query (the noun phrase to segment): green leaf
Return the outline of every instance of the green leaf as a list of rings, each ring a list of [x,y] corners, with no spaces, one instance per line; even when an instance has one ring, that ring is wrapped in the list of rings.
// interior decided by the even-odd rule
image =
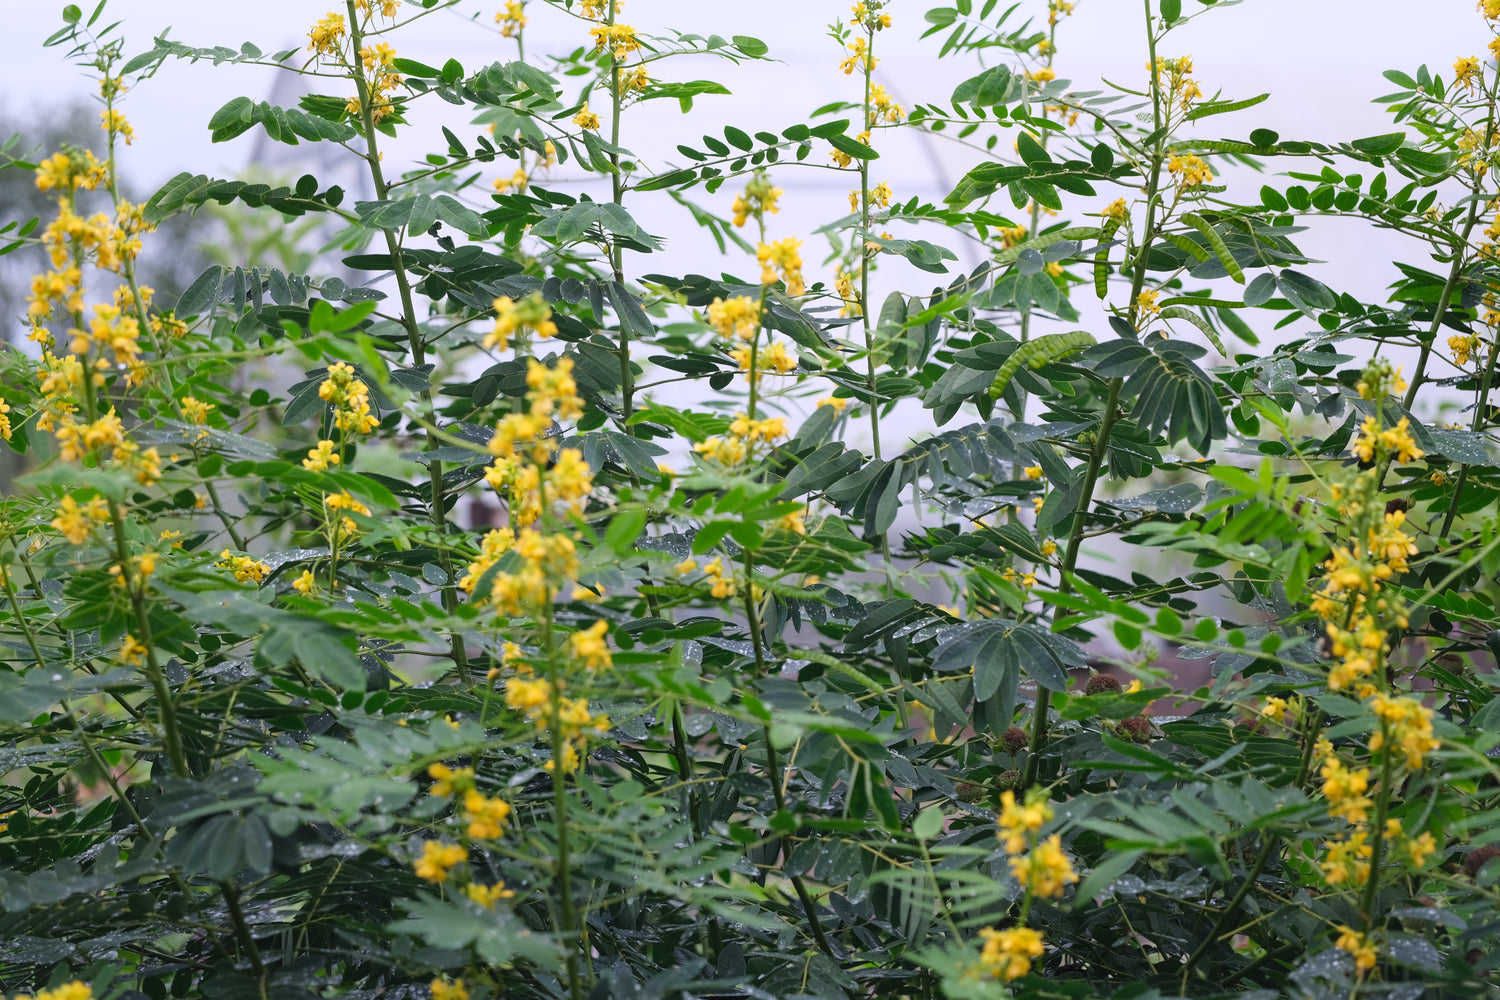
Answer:
[[[1385,156],[1393,153],[1402,147],[1406,139],[1406,132],[1394,132],[1353,140],[1349,144],[1361,152],[1374,156]]]
[[[768,45],[759,39],[751,36],[735,35],[731,37],[735,46],[745,55],[757,58],[764,56],[768,53],[769,49]]]
[[[288,614],[275,620],[262,636],[256,650],[257,662],[278,667],[297,659],[309,672],[332,686],[348,690],[364,690],[366,682],[365,670],[352,648],[355,638],[352,633],[316,617]]]
[[[879,154],[871,147],[845,135],[832,135],[827,137],[827,141],[835,148],[857,159],[868,160],[879,158]]]
[[[1160,12],[1162,20],[1168,24],[1174,22],[1180,18],[1181,14],[1181,0],[1160,0]]]

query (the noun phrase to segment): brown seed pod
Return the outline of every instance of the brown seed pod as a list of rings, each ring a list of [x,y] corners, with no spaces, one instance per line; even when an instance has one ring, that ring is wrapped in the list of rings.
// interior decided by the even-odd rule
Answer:
[[[1089,677],[1085,686],[1085,692],[1088,696],[1105,692],[1116,693],[1122,691],[1122,685],[1118,678],[1107,674],[1094,674]]]
[[[1026,749],[1029,744],[1029,738],[1027,734],[1021,727],[1013,725],[1006,729],[1001,737],[1001,745],[1005,752],[1013,756]]]

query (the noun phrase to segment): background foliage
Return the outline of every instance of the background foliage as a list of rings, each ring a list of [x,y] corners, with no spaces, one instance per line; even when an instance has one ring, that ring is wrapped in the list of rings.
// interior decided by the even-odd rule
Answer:
[[[901,11],[861,2],[828,29],[849,98],[811,113],[683,131],[669,151],[630,127],[636,103],[671,98],[695,122],[724,84],[676,78],[676,55],[765,60],[764,42],[627,24],[616,0],[506,2],[493,26],[516,56],[479,68],[404,58],[400,28],[451,3],[354,0],[310,26],[306,50],[127,44],[104,10],[69,7],[52,39],[99,86],[101,143],[2,153],[47,199],[44,213],[0,228],[0,252],[41,250],[24,307],[30,343],[0,358],[0,436],[31,465],[1,512],[0,979],[54,1000],[100,997],[947,997],[1487,996],[1497,948],[1497,528],[1494,151],[1500,41],[1443,74],[1389,70],[1390,134],[1326,143],[1224,124],[1224,139],[1186,138],[1189,123],[1251,121],[1260,97],[1213,94],[1171,33],[1232,0],[1142,3],[1142,77],[1079,92],[1052,69],[1076,5],[962,3],[925,12],[935,58],[975,59],[978,72],[948,96],[901,108],[879,81],[880,34]],[[130,100],[166,85],[179,59],[278,66],[314,88],[295,108],[240,97],[206,122],[216,140],[334,144],[369,173],[368,200],[310,174],[284,184],[183,172],[139,205],[121,196]],[[1310,216],[1351,217],[1412,239],[1386,302],[1364,303],[1317,280],[1295,241]],[[881,177],[882,138],[896,127],[942,132],[972,149],[974,163],[941,205],[901,198]],[[140,284],[171,219],[229,205],[227,252],[175,295]],[[660,219],[685,211],[731,262],[721,276],[657,274]],[[777,199],[808,170],[838,171],[851,192],[818,229],[778,213]],[[561,57],[525,53],[525,25],[538,17],[574,19],[580,46]],[[380,143],[403,129],[429,136],[433,153],[406,169],[382,161]],[[930,290],[878,292],[895,257],[932,276]],[[607,178],[609,200],[572,195],[552,181],[565,168]],[[1186,692],[1160,651],[1213,664],[1210,683]],[[427,131],[434,102],[467,108],[476,129]],[[959,238],[985,247],[980,268],[955,271]],[[316,219],[335,233],[320,255],[301,248]],[[1493,37],[1500,2],[1478,12]]]

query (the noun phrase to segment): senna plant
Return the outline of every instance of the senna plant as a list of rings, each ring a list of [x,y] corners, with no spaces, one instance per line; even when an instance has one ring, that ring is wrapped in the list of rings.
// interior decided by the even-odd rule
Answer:
[[[1441,72],[1389,70],[1391,133],[1341,143],[1243,129],[1263,98],[1221,94],[1174,32],[1235,2],[1142,0],[1140,78],[1079,90],[1066,43],[1087,3],[964,1],[925,12],[931,57],[983,61],[953,93],[892,96],[881,44],[914,15],[880,0],[836,12],[827,57],[848,80],[843,100],[810,113],[783,107],[680,143],[637,127],[637,104],[667,98],[698,119],[727,88],[677,67],[770,59],[765,43],[627,21],[621,0],[513,0],[468,22],[501,56],[480,69],[405,46],[406,28],[459,0],[349,0],[308,24],[304,49],[126,43],[120,24],[70,5],[51,40],[98,88],[101,136],[93,148],[0,151],[57,201],[49,218],[10,221],[0,238],[37,261],[20,345],[0,353],[0,437],[30,464],[0,509],[0,987],[47,1000],[129,997],[915,998],[1488,996],[1500,957],[1500,772],[1491,756],[1500,728],[1496,410],[1500,0],[1479,4],[1474,53]],[[280,187],[183,171],[140,205],[121,196],[131,102],[153,100],[182,59],[299,73],[310,92],[291,108],[238,97],[206,122],[215,142],[319,143],[363,172],[364,200],[309,173]],[[136,280],[159,223],[214,203],[316,226],[327,242],[304,274],[245,256],[207,269],[172,303]],[[1295,239],[1315,216],[1353,217],[1411,240],[1385,302],[1367,303],[1322,282]],[[891,129],[920,129],[965,147],[972,164],[941,204],[898,197],[881,168]],[[715,243],[721,276],[663,274],[653,261],[669,218]],[[818,169],[849,186],[818,229],[779,213],[779,199]],[[526,32],[542,21],[577,35],[571,53],[538,57]],[[397,136],[430,144],[425,160],[401,165],[382,151]],[[958,240],[981,250],[982,265],[959,272]],[[453,106],[473,127],[432,127]]]

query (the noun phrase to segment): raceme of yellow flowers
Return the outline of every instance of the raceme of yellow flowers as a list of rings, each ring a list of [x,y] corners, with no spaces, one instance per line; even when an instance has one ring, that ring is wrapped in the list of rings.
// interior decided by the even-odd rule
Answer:
[[[1388,395],[1405,387],[1399,371],[1383,360],[1370,363],[1357,387],[1362,397],[1375,403],[1375,413],[1365,419],[1349,450],[1360,466],[1331,487],[1340,525],[1347,525],[1347,535],[1332,546],[1310,608],[1321,620],[1326,637],[1323,651],[1331,661],[1326,682],[1330,691],[1355,693],[1370,709],[1377,725],[1366,743],[1373,760],[1392,770],[1421,771],[1426,756],[1439,747],[1432,725],[1432,712],[1415,697],[1389,690],[1390,628],[1407,626],[1406,609],[1387,584],[1409,568],[1409,559],[1418,552],[1414,536],[1407,533],[1404,505],[1383,503],[1380,480],[1389,465],[1414,463],[1423,456],[1404,417],[1387,428],[1378,408]],[[1348,824],[1347,832],[1328,841],[1319,867],[1330,886],[1360,886],[1369,883],[1374,863],[1396,856],[1411,867],[1421,867],[1438,848],[1431,832],[1408,836],[1397,819],[1389,818],[1372,830],[1370,813],[1378,807],[1373,796],[1389,796],[1394,788],[1378,788],[1371,767],[1344,759],[1327,738],[1318,737],[1313,751],[1329,815]],[[1263,717],[1296,729],[1310,712],[1304,698],[1271,698],[1261,708]],[[1354,956],[1361,972],[1375,966],[1376,946],[1368,936],[1344,928],[1336,946]]]
[[[1057,834],[1041,838],[1040,831],[1054,816],[1044,790],[1032,788],[1020,802],[1011,789],[1002,793],[997,835],[1010,858],[1009,863],[1013,875],[1026,893],[1028,901],[1033,897],[1054,898],[1062,896],[1067,885],[1079,880]],[[979,932],[983,941],[979,963],[969,972],[980,977],[1009,980],[1025,975],[1031,970],[1032,960],[1041,957],[1045,950],[1042,933],[1031,928],[1020,926],[1008,929],[983,928]]]
[[[309,30],[307,48],[334,65],[358,72],[365,81],[371,121],[377,125],[394,112],[395,106],[389,95],[402,83],[402,77],[393,70],[396,51],[389,44],[362,45],[354,58],[346,58],[343,41],[350,34],[344,15],[329,12]],[[380,15],[388,19],[394,18],[400,5],[399,0],[357,0],[357,9],[362,15],[361,22],[369,26],[376,14],[374,7],[378,3]],[[351,115],[361,115],[363,108],[360,95],[356,94],[348,99],[345,110]]]

